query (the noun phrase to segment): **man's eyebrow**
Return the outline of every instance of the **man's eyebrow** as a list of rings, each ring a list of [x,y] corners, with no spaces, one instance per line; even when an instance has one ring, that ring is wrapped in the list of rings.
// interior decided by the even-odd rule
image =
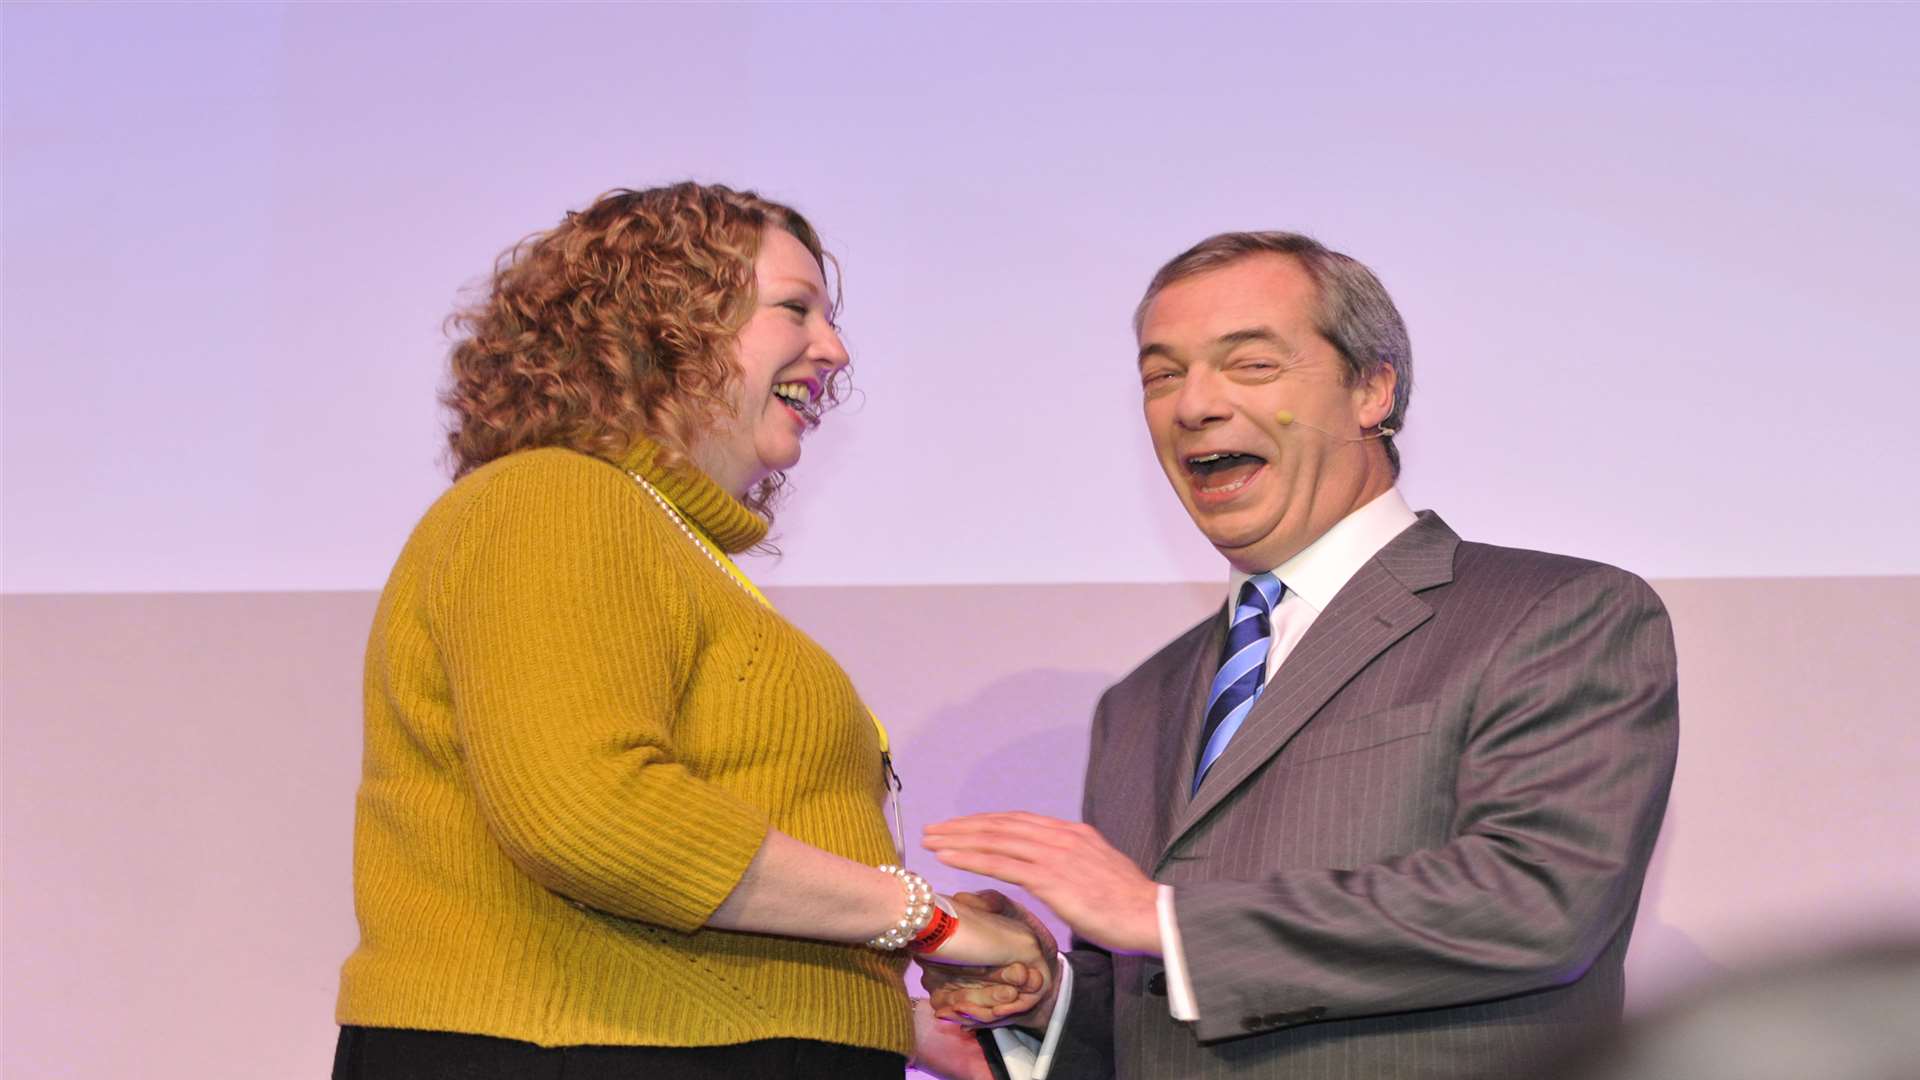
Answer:
[[[1210,344],[1214,353],[1225,353],[1240,345],[1252,343],[1269,344],[1279,348],[1291,357],[1297,353],[1295,347],[1277,332],[1267,327],[1253,327],[1233,331],[1220,335]],[[1177,351],[1170,345],[1155,342],[1146,344],[1140,348],[1138,362],[1142,364],[1154,357],[1174,359]]]
[[[1276,332],[1266,327],[1255,327],[1230,332],[1216,337],[1214,344],[1217,350],[1225,351],[1242,344],[1261,343],[1274,345],[1291,355],[1296,351],[1290,343]]]
[[[1171,360],[1175,358],[1175,351],[1171,346],[1159,343],[1148,343],[1139,349],[1138,364],[1143,365],[1151,358],[1159,357]]]

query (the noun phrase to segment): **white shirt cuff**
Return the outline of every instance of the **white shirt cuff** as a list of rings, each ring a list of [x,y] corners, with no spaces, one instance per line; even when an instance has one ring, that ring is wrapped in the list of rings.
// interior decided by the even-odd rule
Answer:
[[[1024,1031],[1010,1027],[994,1029],[992,1033],[1010,1077],[1014,1080],[1046,1080],[1070,1005],[1074,973],[1063,954],[1058,960],[1059,984],[1050,1021],[1043,1038],[1038,1038]]]
[[[1170,1016],[1175,1020],[1193,1022],[1200,1018],[1174,910],[1174,888],[1170,885],[1162,884],[1157,887],[1156,907]]]

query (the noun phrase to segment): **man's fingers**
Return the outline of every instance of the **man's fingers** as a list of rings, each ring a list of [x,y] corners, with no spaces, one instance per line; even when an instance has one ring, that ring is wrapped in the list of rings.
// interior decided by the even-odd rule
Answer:
[[[1037,972],[1032,966],[1016,961],[994,969],[985,969],[967,966],[946,966],[930,960],[921,964],[921,986],[931,995],[937,995],[989,990],[1000,987],[1029,989],[1038,976],[1044,983],[1044,972]]]
[[[1024,811],[1002,811],[968,815],[942,821],[926,827],[929,832],[977,826],[1070,827],[1074,824],[1057,818]]]
[[[991,877],[1030,889],[1036,867],[1030,862],[970,851],[935,851],[935,856],[943,863],[955,868]]]
[[[936,1010],[935,1014],[938,1019],[970,1029],[981,1027],[991,1023],[992,1016],[980,1017],[968,1012],[956,1009],[949,1010]]]
[[[978,969],[969,969],[967,974],[958,974],[940,983],[937,989],[929,988],[929,992],[947,996],[966,996],[978,1001],[1005,1000],[1000,991],[1023,992],[1033,982],[1036,974],[1044,974],[1025,964],[1016,963],[988,972],[982,972]]]
[[[1045,984],[1044,972],[1026,965],[1013,964],[994,973],[1020,974],[1024,980],[1018,985],[980,981],[976,976],[956,976],[935,987],[929,987],[929,1004],[938,1018],[971,1028],[995,1025],[1030,1011],[1039,1005]],[[1020,970],[1008,973],[1007,968]]]
[[[982,834],[977,836],[951,837],[939,840],[930,839],[922,846],[937,855],[948,852],[981,852],[1005,856],[1035,863],[1056,863],[1071,853],[1071,849],[1041,840],[1008,834]]]
[[[1009,901],[1001,894],[993,890],[982,890],[974,892],[958,892],[951,895],[957,909],[965,911],[973,911],[1001,915],[1010,914]]]
[[[936,1007],[936,1015],[971,1026],[991,1024],[1005,1016],[1018,1015],[1032,1006],[1019,1007],[1017,1001],[1005,1004],[965,999],[949,1003],[944,1009]]]
[[[1079,841],[1081,833],[1078,827],[1070,823],[1034,815],[978,815],[926,827],[923,831],[923,837],[930,847],[935,843],[966,842],[986,838],[998,841],[1015,839],[1060,846]]]
[[[959,990],[942,991],[931,998],[937,1008],[975,1012],[989,1012],[998,1005],[1014,1000],[1021,995],[1010,987],[997,986],[992,988],[976,987]]]
[[[987,977],[989,981],[1004,986],[1025,986],[1031,979],[1028,967],[1025,963],[1017,961],[995,970]]]
[[[923,833],[922,844],[929,851],[959,848],[981,848],[999,850],[1020,850],[1035,858],[1053,858],[1086,847],[1086,837],[1082,834],[1067,827],[1041,826],[1002,823],[988,826],[968,827],[940,830],[930,827]]]
[[[1001,892],[994,888],[953,893],[951,897],[958,906],[990,913],[1015,917],[1023,910],[1018,904]]]
[[[933,1012],[938,1019],[970,1028],[990,1026],[1030,1011],[1039,1004],[1038,996],[1025,996],[1007,1004],[996,1006],[974,1005],[970,1004],[945,1008],[936,1005]]]

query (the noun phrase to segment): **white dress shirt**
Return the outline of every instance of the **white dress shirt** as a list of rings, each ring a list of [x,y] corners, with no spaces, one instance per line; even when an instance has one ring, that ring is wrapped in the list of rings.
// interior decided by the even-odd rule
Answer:
[[[1265,670],[1265,681],[1271,682],[1317,618],[1358,571],[1418,518],[1395,487],[1354,511],[1297,554],[1272,571],[1286,589],[1273,614],[1271,642]],[[1159,885],[1156,902],[1170,1013],[1175,1020],[1197,1021],[1199,1014],[1175,916],[1175,886]],[[1064,984],[1044,1041],[1003,1028],[994,1032],[1014,1080],[1045,1080],[1069,1002]],[[1229,574],[1225,619],[1230,621],[1241,586],[1253,575],[1235,569]]]

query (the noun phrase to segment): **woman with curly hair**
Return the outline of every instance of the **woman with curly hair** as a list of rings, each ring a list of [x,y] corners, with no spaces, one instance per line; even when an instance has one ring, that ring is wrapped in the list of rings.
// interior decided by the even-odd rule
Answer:
[[[502,256],[484,301],[457,316],[448,404],[456,481],[416,526],[378,604],[365,667],[365,753],[355,829],[355,895],[362,940],[342,969],[335,1078],[899,1077],[916,1044],[970,1048],[909,1003],[902,981],[906,955],[1038,973],[1039,945],[1023,925],[969,908],[962,917],[904,868],[882,807],[890,777],[883,733],[833,659],[774,612],[729,558],[764,540],[770,498],[839,389],[847,364],[817,233],[796,211],[745,192],[686,183],[644,191],[615,191]]]

